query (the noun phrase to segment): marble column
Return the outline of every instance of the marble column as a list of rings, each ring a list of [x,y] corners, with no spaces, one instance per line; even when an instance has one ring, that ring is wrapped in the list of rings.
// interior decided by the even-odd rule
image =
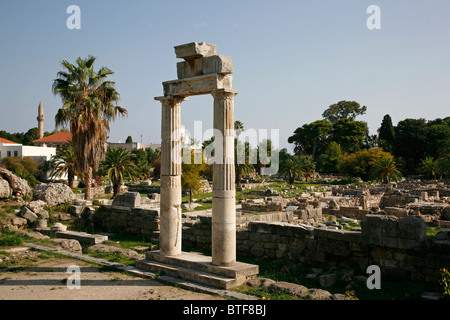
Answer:
[[[181,254],[182,221],[181,196],[181,163],[182,159],[181,154],[181,102],[186,99],[182,97],[165,96],[154,98],[162,103],[161,143],[161,166],[160,179],[161,183],[160,210],[160,253],[169,256]]]
[[[222,135],[222,139],[215,139],[215,143],[223,145],[215,145],[216,154],[219,147],[222,148],[221,157],[217,159],[213,165],[213,189],[212,212],[212,264],[222,266],[232,266],[236,261],[236,221],[235,176],[234,151],[234,98],[239,91],[229,89],[217,89],[210,92],[214,98],[214,129],[216,129],[216,133]]]

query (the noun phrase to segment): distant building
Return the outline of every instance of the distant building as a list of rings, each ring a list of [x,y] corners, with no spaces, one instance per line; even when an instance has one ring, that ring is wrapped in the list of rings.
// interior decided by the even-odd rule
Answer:
[[[158,144],[143,144],[139,142],[123,143],[116,143],[108,142],[108,147],[113,148],[123,148],[129,152],[133,149],[141,149],[145,150],[149,148],[153,150],[160,150],[162,145]]]
[[[0,138],[0,158],[11,157],[30,157],[37,162],[45,161],[49,161],[52,156],[56,154],[56,148],[52,147],[44,146],[25,146],[21,144],[7,140],[7,139]]]
[[[37,146],[49,147],[53,147],[57,149],[62,146],[65,145],[69,144],[72,138],[72,136],[70,132],[59,132],[33,141],[33,144]]]

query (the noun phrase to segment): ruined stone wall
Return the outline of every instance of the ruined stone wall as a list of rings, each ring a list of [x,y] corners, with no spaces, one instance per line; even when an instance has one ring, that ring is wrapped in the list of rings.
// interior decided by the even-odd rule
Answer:
[[[400,219],[396,217],[370,215],[371,221],[365,220],[364,226],[365,230],[360,232],[314,228],[304,225],[298,225],[281,222],[250,222],[247,230],[237,230],[237,253],[245,255],[275,259],[287,259],[322,267],[330,267],[335,266],[347,268],[357,268],[364,273],[369,265],[379,265],[383,274],[412,280],[437,281],[440,276],[439,269],[443,267],[450,268],[450,244],[443,245],[425,239],[423,220],[412,218]],[[183,228],[183,244],[188,248],[204,249],[210,247],[211,228],[209,220],[185,222]]]
[[[158,210],[135,207],[137,208],[121,206],[104,205],[92,215],[90,219],[93,223],[95,228],[100,228],[103,230],[118,230],[134,234],[138,234],[150,239],[153,237],[157,237],[159,230],[159,212]]]

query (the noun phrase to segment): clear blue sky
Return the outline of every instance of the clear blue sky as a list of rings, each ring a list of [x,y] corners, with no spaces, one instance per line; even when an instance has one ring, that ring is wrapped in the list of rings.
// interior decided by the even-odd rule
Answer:
[[[160,143],[160,103],[153,98],[162,95],[162,82],[176,79],[176,59],[173,46],[190,42],[209,42],[217,45],[219,54],[231,56],[234,65],[233,88],[239,91],[235,101],[235,119],[243,122],[246,129],[280,129],[280,147],[290,147],[286,140],[298,127],[319,119],[328,106],[342,100],[354,100],[367,107],[367,114],[356,119],[368,122],[371,134],[375,134],[385,114],[390,114],[395,125],[404,118],[424,118],[428,120],[450,116],[450,1],[384,0],[329,0],[289,1],[285,0],[171,1],[133,0],[124,1],[0,0],[0,130],[23,132],[38,125],[36,119],[39,101],[44,104],[45,132],[54,130],[54,117],[62,101],[51,93],[51,87],[63,59],[74,62],[77,57],[97,56],[96,67],[107,66],[116,73],[112,78],[121,96],[121,105],[128,110],[130,116],[111,125],[110,142],[124,141],[128,135],[144,143]],[[182,105],[182,122],[191,132],[195,121],[203,121],[203,130],[212,127],[212,96],[192,97]],[[367,7],[374,4],[381,8],[381,30],[370,30],[366,27]],[[73,3],[81,8],[81,30],[68,30],[66,8]]]

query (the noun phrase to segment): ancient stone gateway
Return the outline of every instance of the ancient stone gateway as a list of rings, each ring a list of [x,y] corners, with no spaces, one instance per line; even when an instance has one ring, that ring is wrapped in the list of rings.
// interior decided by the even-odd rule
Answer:
[[[235,189],[234,140],[234,98],[238,92],[232,89],[232,77],[228,75],[233,72],[233,66],[230,57],[217,55],[216,46],[212,44],[193,42],[175,47],[176,57],[185,60],[177,63],[177,80],[163,82],[164,96],[154,98],[162,103],[161,142],[161,174],[160,223],[160,248],[158,256],[152,255],[156,259],[167,261],[166,257],[174,257],[172,261],[182,259],[202,261],[202,270],[206,263],[220,268],[207,268],[210,272],[221,274],[218,270],[233,269],[235,277],[244,278],[257,274],[259,267],[236,262],[236,212]],[[211,94],[214,100],[214,117],[213,122],[215,134],[215,161],[213,165],[213,187],[211,244],[212,250],[212,256],[209,264],[204,258],[193,258],[182,252],[181,171],[182,156],[181,141],[181,103],[190,96]]]

